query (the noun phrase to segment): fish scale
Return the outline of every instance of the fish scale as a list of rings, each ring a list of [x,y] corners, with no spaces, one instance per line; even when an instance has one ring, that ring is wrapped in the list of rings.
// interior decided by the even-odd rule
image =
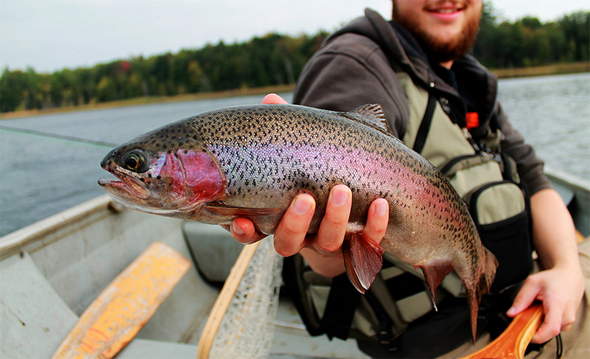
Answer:
[[[490,289],[498,262],[482,244],[466,206],[445,177],[427,161],[389,133],[383,124],[385,119],[379,105],[366,105],[348,114],[290,105],[260,105],[216,110],[201,114],[152,131],[114,149],[102,162],[103,167],[122,181],[99,180],[101,184],[113,198],[142,211],[214,224],[228,224],[237,217],[248,217],[261,233],[272,234],[295,195],[304,192],[313,195],[317,205],[308,233],[316,233],[324,213],[330,190],[337,184],[345,184],[352,190],[353,202],[343,253],[347,272],[352,283],[362,292],[366,290],[381,267],[383,250],[408,264],[422,269],[433,296],[436,288],[453,268],[463,281],[471,309],[472,329],[475,338],[478,300]],[[370,203],[378,198],[387,199],[390,209],[389,223],[384,238],[379,245],[364,237],[362,231]],[[149,171],[160,174],[157,178],[149,177]]]

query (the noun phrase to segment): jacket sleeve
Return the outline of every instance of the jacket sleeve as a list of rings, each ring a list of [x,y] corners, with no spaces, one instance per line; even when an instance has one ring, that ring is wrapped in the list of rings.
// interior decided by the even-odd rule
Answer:
[[[530,191],[531,195],[543,189],[551,188],[551,182],[544,173],[543,169],[544,163],[536,154],[532,146],[526,143],[524,138],[512,125],[508,120],[507,115],[498,103],[497,113],[499,125],[502,132],[505,136],[501,143],[502,150],[515,160],[517,164],[517,170],[522,181],[526,183]]]
[[[401,87],[394,72],[392,72],[388,60],[378,46],[369,40],[360,39],[361,35],[348,34],[340,37],[317,53],[307,64],[302,73],[295,91],[293,101],[296,104],[337,111],[349,111],[363,105],[376,103],[382,106],[393,134],[397,136],[405,121],[408,117],[408,110],[403,108],[404,104],[395,98],[400,95]]]

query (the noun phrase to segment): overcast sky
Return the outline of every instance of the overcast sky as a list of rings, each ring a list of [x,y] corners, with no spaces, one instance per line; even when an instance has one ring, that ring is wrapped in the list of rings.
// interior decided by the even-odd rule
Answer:
[[[365,7],[373,8],[389,19],[391,11],[391,0],[300,0],[294,1],[278,0],[272,1],[248,0],[0,0],[0,68],[21,69],[31,66],[38,72],[50,72],[67,67],[74,68],[142,55],[147,56],[169,52],[176,52],[184,48],[199,48],[208,43],[216,44],[220,40],[230,43],[242,41],[271,32],[295,35],[302,33],[312,34],[321,29],[332,31],[341,25],[362,14]],[[492,0],[494,7],[505,19],[512,20],[528,15],[536,16],[543,21],[550,21],[577,10],[590,10],[590,0]]]

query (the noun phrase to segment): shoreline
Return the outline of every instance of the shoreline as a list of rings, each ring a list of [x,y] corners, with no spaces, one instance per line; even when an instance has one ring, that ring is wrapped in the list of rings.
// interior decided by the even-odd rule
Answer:
[[[556,75],[573,74],[590,72],[590,62],[578,62],[574,63],[564,63],[522,68],[490,69],[490,71],[496,74],[500,79],[513,78]]]
[[[280,93],[291,92],[295,89],[295,84],[280,85],[256,88],[227,90],[223,91],[175,95],[176,96],[154,96],[140,97],[101,103],[93,103],[75,106],[66,106],[47,109],[23,110],[19,110],[11,112],[0,113],[0,120],[46,115],[82,111],[116,108],[141,105],[182,102],[215,99],[233,97],[255,96],[258,95],[263,96],[269,93]]]
[[[228,90],[223,91],[189,94],[185,94],[173,96],[156,96],[140,97],[129,99],[100,103],[94,103],[75,106],[69,106],[38,110],[21,110],[10,112],[0,114],[0,120],[17,118],[91,110],[115,108],[140,105],[204,100],[242,96],[253,96],[258,95],[263,96],[269,93],[280,93],[291,92],[295,89],[295,84],[280,85],[256,88]],[[578,62],[572,63],[556,64],[541,66],[523,68],[501,69],[489,69],[494,73],[501,79],[570,74],[583,73],[590,72],[590,62]]]

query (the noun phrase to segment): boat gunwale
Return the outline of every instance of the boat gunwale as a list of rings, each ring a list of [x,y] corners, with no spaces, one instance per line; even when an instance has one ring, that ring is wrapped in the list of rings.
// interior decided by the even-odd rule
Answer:
[[[71,224],[86,218],[102,210],[111,209],[115,212],[119,212],[122,209],[115,205],[109,195],[105,194],[84,202],[51,216],[29,225],[6,235],[0,238],[0,260],[19,252],[26,246],[40,239],[44,239],[50,234],[54,233]]]
[[[557,182],[565,184],[569,187],[579,191],[586,192],[590,192],[590,181],[586,180],[563,171],[557,170],[551,167],[545,166],[544,171],[549,178],[552,183]]]

